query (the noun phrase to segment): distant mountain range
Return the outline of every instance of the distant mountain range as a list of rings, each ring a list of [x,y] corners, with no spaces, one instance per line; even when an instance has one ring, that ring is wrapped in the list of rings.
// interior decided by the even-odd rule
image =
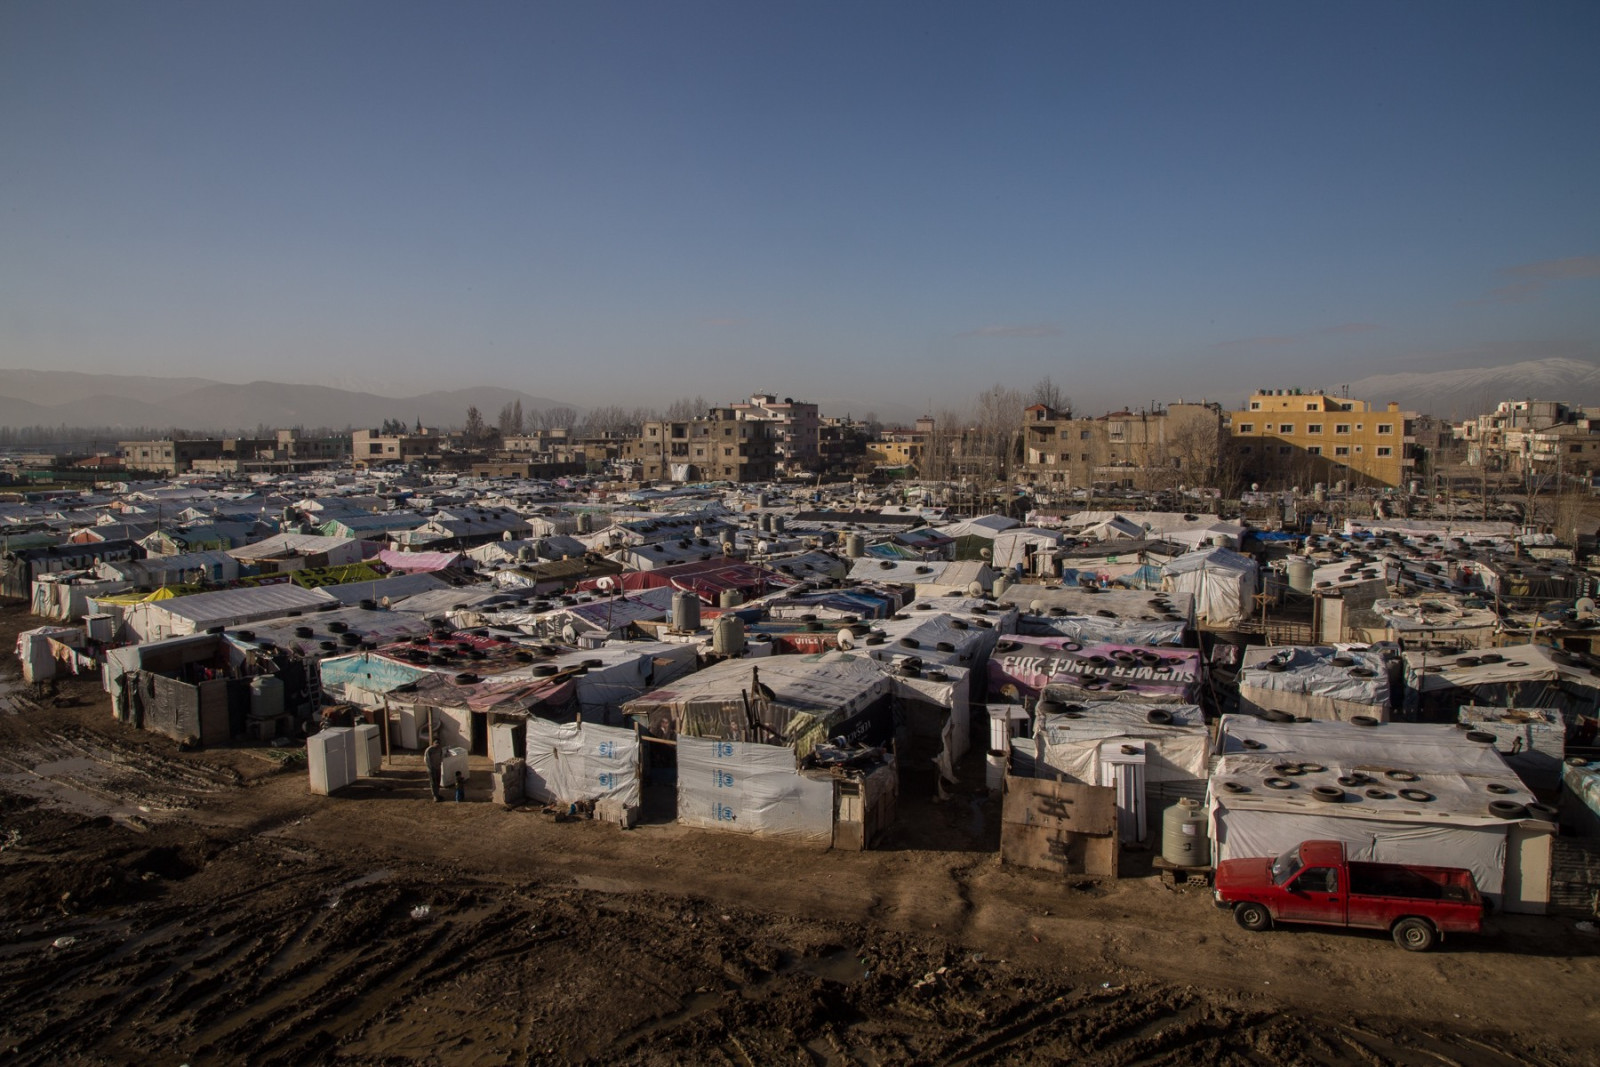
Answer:
[[[1432,372],[1380,374],[1349,382],[1349,395],[1379,406],[1395,400],[1405,409],[1457,420],[1493,409],[1500,401],[1524,399],[1557,400],[1576,405],[1600,405],[1600,365],[1568,358],[1546,358],[1493,367],[1469,368]]]
[[[521,400],[525,418],[538,411],[565,405],[562,401],[497,387],[479,387],[396,398],[330,387],[269,382],[229,383],[200,378],[166,378],[0,369],[0,425],[147,428],[180,428],[201,432],[253,431],[259,424],[274,428],[295,427],[374,428],[389,419],[440,427],[461,426],[470,406],[476,406],[487,423],[493,426],[503,405]]]

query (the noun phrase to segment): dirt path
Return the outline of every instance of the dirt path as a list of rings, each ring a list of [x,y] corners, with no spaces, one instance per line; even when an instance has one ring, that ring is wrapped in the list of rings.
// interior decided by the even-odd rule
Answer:
[[[633,830],[492,807],[476,790],[469,804],[430,804],[419,770],[405,764],[337,799],[310,797],[302,774],[281,772],[257,750],[181,753],[169,741],[118,727],[92,683],[68,683],[65,705],[0,710],[0,1045],[14,1063],[504,1064],[539,1063],[911,1064],[915,1063],[1552,1064],[1600,1062],[1600,943],[1555,920],[1500,917],[1486,936],[1453,940],[1433,955],[1404,954],[1382,937],[1301,930],[1247,935],[1199,891],[1171,892],[1150,876],[1069,887],[1038,873],[1002,867],[991,850],[994,804],[975,795],[907,808],[889,849],[866,853],[823,852],[658,824]]]

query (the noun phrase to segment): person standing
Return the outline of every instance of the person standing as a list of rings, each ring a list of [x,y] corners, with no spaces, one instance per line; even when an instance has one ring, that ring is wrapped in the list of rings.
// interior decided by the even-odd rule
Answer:
[[[459,803],[465,800],[465,781],[462,774],[458,771],[454,777],[454,785],[455,791],[454,796],[455,802]]]
[[[443,747],[435,736],[430,742],[424,753],[424,761],[428,776],[429,788],[434,802],[441,802],[441,798]]]

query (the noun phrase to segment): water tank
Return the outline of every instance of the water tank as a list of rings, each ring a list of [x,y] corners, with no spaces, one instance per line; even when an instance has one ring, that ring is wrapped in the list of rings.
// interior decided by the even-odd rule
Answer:
[[[252,718],[263,719],[275,718],[284,714],[284,686],[279,678],[271,676],[259,676],[252,679],[250,685],[250,713]]]
[[[758,517],[758,528],[762,531],[771,533],[773,516],[769,513],[763,511]]]
[[[1161,857],[1168,863],[1179,866],[1192,867],[1207,866],[1210,862],[1210,849],[1206,825],[1207,819],[1203,806],[1198,800],[1184,798],[1164,811]]]
[[[724,614],[717,619],[713,627],[712,638],[713,653],[724,656],[737,656],[745,650],[745,633],[743,620],[739,616],[732,614]]]
[[[730,609],[739,606],[743,601],[742,593],[735,589],[723,589],[719,596],[719,607],[723,609]]]
[[[1319,482],[1314,485],[1313,490],[1313,500],[1318,503],[1322,503],[1326,501],[1327,497],[1326,484]]]
[[[770,516],[771,522],[771,531],[775,533],[780,533],[785,530],[786,522],[785,517],[780,514],[774,514]]]
[[[993,592],[995,597],[1000,597],[1011,587],[1012,583],[1008,577],[1000,576],[995,579],[993,585]]]
[[[694,593],[680,591],[673,594],[672,601],[672,629],[679,632],[692,632],[700,629],[700,600]]]
[[[849,533],[845,539],[845,554],[847,558],[855,559],[863,557],[865,545],[863,535],[856,533]]]
[[[1290,557],[1287,562],[1287,576],[1289,589],[1295,593],[1306,594],[1312,593],[1314,585],[1313,579],[1315,567],[1311,561],[1303,557]]]
[[[1003,781],[1006,769],[1007,755],[1004,750],[992,749],[987,752],[986,761],[986,785],[989,791],[998,793],[1003,787]]]
[[[532,547],[527,545],[518,546],[516,556],[519,562],[531,562],[535,557]]]
[[[591,514],[587,512],[583,512],[576,515],[576,529],[578,533],[588,533],[593,532],[593,518]]]

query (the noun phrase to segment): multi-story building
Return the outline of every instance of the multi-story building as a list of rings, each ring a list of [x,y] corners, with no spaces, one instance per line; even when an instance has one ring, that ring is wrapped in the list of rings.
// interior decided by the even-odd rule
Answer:
[[[1402,412],[1396,402],[1379,411],[1364,401],[1295,389],[1261,390],[1250,397],[1245,408],[1230,414],[1232,451],[1244,480],[1268,486],[1310,485],[1317,482],[1345,481],[1394,487],[1404,485],[1415,466],[1417,451],[1414,440],[1416,412]]]
[[[1532,472],[1583,474],[1594,466],[1600,431],[1600,410],[1571,406],[1559,401],[1529,400],[1500,402],[1493,413],[1481,414],[1456,426],[1456,434],[1465,446],[1465,461],[1474,467],[1520,475]]]
[[[711,408],[706,415],[685,421],[655,421],[644,423],[639,439],[628,442],[623,451],[623,460],[638,464],[642,480],[685,482],[712,480],[739,482],[771,481],[776,474],[776,450],[769,421],[742,419],[733,407]]]
[[[1126,410],[1081,419],[1038,403],[1024,410],[1022,474],[1044,488],[1121,487],[1160,489],[1184,485],[1210,485],[1217,479],[1224,454],[1225,430],[1220,404],[1179,402],[1160,408],[1136,412]]]
[[[780,401],[774,394],[755,394],[746,402],[736,402],[730,406],[740,419],[771,423],[771,435],[781,468],[793,472],[816,471],[821,467],[820,433],[822,425],[817,404],[797,401],[787,397]]]
[[[431,428],[420,428],[418,432],[411,434],[384,434],[377,430],[358,430],[353,433],[351,453],[354,465],[360,467],[409,462],[440,452],[441,436]]]
[[[879,466],[893,469],[911,467],[921,470],[927,450],[933,442],[936,424],[934,418],[925,416],[916,420],[914,428],[898,428],[881,430],[874,441],[867,442],[866,456]]]
[[[119,442],[119,453],[129,469],[136,471],[158,471],[173,475],[188,473],[196,461],[221,458],[228,442],[218,439],[159,440]]]

